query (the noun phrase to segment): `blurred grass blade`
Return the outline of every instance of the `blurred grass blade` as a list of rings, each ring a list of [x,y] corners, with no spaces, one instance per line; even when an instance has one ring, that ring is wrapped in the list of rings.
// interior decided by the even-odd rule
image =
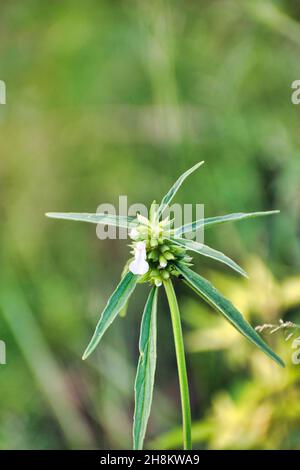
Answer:
[[[58,354],[51,351],[43,330],[37,322],[35,317],[39,314],[31,309],[30,304],[20,287],[20,283],[11,276],[6,274],[5,279],[6,284],[1,283],[0,300],[1,314],[7,323],[20,349],[20,354],[24,359],[33,378],[32,387],[32,392],[49,404],[53,414],[60,426],[65,439],[73,449],[90,447],[94,448],[96,444],[91,428],[81,412],[78,399],[70,387],[68,375],[57,359]],[[34,387],[33,382],[37,383],[38,391]],[[14,354],[12,342],[9,346]],[[16,374],[16,384],[18,379]]]
[[[99,321],[97,325],[93,336],[86,350],[83,355],[82,359],[85,360],[91,353],[96,347],[103,335],[107,329],[111,324],[122,308],[123,308],[133,291],[139,278],[140,277],[135,275],[130,272],[128,272],[122,279],[116,289],[111,296],[108,301],[102,313]]]
[[[155,438],[149,443],[148,447],[153,450],[158,449],[171,450],[180,448],[181,443],[182,439],[182,431],[181,427],[176,427],[170,431],[164,432]],[[196,444],[204,443],[209,441],[213,435],[214,430],[214,426],[212,422],[208,419],[200,422],[193,423],[192,428],[193,443]]]
[[[214,286],[205,279],[187,267],[181,264],[177,264],[177,269],[184,278],[188,285],[194,289],[201,297],[213,307],[223,314],[228,321],[242,334],[276,362],[278,364],[284,367],[284,363],[269,347],[245,319],[239,311],[233,306],[231,302],[215,289]]]
[[[228,266],[237,272],[245,277],[248,277],[247,273],[236,263],[224,254],[221,252],[201,243],[191,240],[180,238],[170,238],[171,241],[179,245],[184,247],[188,250],[193,251],[199,254],[216,260]]]
[[[135,382],[135,406],[133,430],[133,444],[134,450],[142,450],[143,444],[151,408],[156,364],[156,324],[157,302],[157,297],[158,289],[153,287],[147,300],[143,314],[141,326],[139,345],[140,354]]]
[[[300,44],[300,30],[299,21],[294,17],[288,13],[281,8],[269,0],[267,1],[256,0],[251,2],[243,2],[243,8],[245,8],[245,13],[257,21],[261,22],[265,26],[275,31],[294,42],[299,46]]]
[[[203,226],[205,229],[217,224],[222,224],[228,222],[236,221],[245,219],[258,217],[271,215],[280,213],[279,209],[273,211],[266,211],[247,213],[234,213],[223,216],[219,216],[208,218],[198,220],[180,227],[175,230],[175,236],[180,236],[184,233],[189,233],[195,231]]]
[[[84,222],[114,226],[124,228],[129,228],[137,226],[136,218],[134,217],[119,216],[101,213],[64,213],[50,212],[45,214],[48,218],[62,219],[67,220]]]
[[[169,204],[180,187],[181,185],[188,176],[197,169],[204,164],[204,161],[202,161],[198,163],[181,175],[167,193],[162,200],[158,209],[158,218],[162,214],[164,210]]]

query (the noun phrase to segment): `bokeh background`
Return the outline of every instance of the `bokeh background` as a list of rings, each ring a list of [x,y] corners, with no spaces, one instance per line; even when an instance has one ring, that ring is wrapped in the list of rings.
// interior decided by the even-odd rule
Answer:
[[[128,195],[129,203],[148,202],[162,197],[179,174],[203,158],[207,163],[184,184],[175,202],[204,203],[206,216],[242,211],[281,209],[280,216],[221,226],[207,233],[206,242],[233,257],[250,272],[250,280],[241,279],[217,263],[196,257],[194,266],[238,306],[253,325],[284,320],[300,321],[300,246],[299,241],[300,183],[300,107],[291,104],[291,83],[300,77],[300,3],[296,0],[184,0],[154,1],[64,0],[44,3],[38,0],[1,0],[0,31],[0,77],[7,84],[7,104],[0,106],[0,209],[1,213],[0,252],[0,336],[7,344],[7,365],[0,365],[0,449],[131,448],[134,374],[137,363],[139,327],[147,288],[140,285],[131,301],[127,318],[117,318],[93,356],[84,363],[80,359],[107,299],[118,281],[129,251],[125,241],[98,241],[93,225],[45,219],[45,211],[94,211],[102,201],[117,204],[119,194]],[[267,341],[288,365],[282,371],[186,289],[176,284],[184,326],[192,404],[194,447],[214,449],[300,449],[300,367],[291,363],[291,343],[282,334],[266,335]],[[146,442],[148,448],[181,448],[179,392],[171,324],[163,290],[159,298],[158,361],[153,407]]]

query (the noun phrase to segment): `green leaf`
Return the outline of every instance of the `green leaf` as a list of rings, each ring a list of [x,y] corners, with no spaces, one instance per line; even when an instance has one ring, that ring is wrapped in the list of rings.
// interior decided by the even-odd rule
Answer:
[[[119,312],[119,316],[123,318],[127,315],[127,311],[129,306],[129,298]],[[126,263],[121,274],[121,279],[123,279],[125,275],[129,272],[129,265],[131,261],[131,259],[129,259]],[[141,278],[141,276],[139,279],[140,282]]]
[[[97,325],[93,336],[88,346],[83,355],[82,359],[85,360],[92,352],[96,347],[107,329],[109,327],[120,311],[124,306],[132,293],[137,283],[139,276],[135,275],[129,271],[122,279],[116,289],[111,296],[108,301],[102,313],[99,321]]]
[[[278,210],[273,211],[267,211],[248,213],[236,213],[228,214],[224,216],[219,216],[208,218],[198,220],[180,227],[175,230],[175,236],[181,236],[181,234],[195,231],[202,227],[206,229],[214,225],[228,222],[241,220],[245,219],[277,214],[281,212]]]
[[[122,308],[119,313],[119,316],[123,318],[127,315],[127,313],[129,305],[129,301],[127,301]]]
[[[188,176],[202,165],[204,164],[204,161],[202,161],[198,163],[181,175],[170,189],[168,193],[166,194],[162,200],[158,209],[158,218],[162,214],[164,210],[169,204],[180,187],[181,185]]]
[[[48,217],[51,218],[68,220],[86,222],[98,224],[102,224],[107,225],[125,228],[137,227],[138,223],[134,217],[119,216],[101,213],[61,213],[51,212],[44,214]]]
[[[284,363],[269,347],[258,334],[244,318],[240,312],[233,306],[233,304],[214,288],[214,286],[205,279],[190,269],[178,263],[177,268],[179,272],[184,278],[189,286],[193,288],[202,298],[214,308],[223,314],[228,321],[242,334],[276,362],[280,365],[284,367]]]
[[[155,371],[156,367],[156,322],[157,304],[157,297],[158,289],[154,286],[150,293],[144,309],[141,327],[139,345],[140,354],[135,382],[135,406],[133,430],[133,444],[134,450],[138,450],[142,449],[151,407],[154,384]]]
[[[170,241],[184,247],[188,250],[193,251],[199,254],[216,260],[227,265],[240,274],[246,277],[248,277],[247,273],[236,263],[224,254],[223,253],[212,248],[204,244],[191,240],[180,238],[170,238]]]

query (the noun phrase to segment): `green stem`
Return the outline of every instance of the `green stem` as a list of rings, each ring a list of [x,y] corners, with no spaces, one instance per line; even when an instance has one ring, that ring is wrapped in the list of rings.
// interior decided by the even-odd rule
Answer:
[[[181,324],[180,315],[177,300],[171,280],[164,281],[164,285],[169,304],[172,322],[175,346],[179,379],[181,398],[183,429],[183,440],[184,450],[192,450],[191,429],[191,417],[188,382],[187,375],[185,357],[183,338]]]

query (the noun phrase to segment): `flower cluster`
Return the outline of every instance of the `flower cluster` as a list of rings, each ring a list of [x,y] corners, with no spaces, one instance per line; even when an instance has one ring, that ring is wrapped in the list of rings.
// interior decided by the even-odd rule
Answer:
[[[138,225],[131,230],[129,235],[133,242],[131,246],[134,259],[130,260],[128,268],[133,274],[142,275],[141,282],[150,282],[158,287],[161,286],[164,280],[168,280],[172,276],[178,277],[179,273],[176,268],[176,262],[180,261],[184,265],[189,266],[192,259],[186,252],[186,248],[174,244],[170,239],[174,231],[172,228],[174,222],[168,217],[158,222],[158,206],[154,200],[151,206],[149,219],[137,213],[137,219]]]

